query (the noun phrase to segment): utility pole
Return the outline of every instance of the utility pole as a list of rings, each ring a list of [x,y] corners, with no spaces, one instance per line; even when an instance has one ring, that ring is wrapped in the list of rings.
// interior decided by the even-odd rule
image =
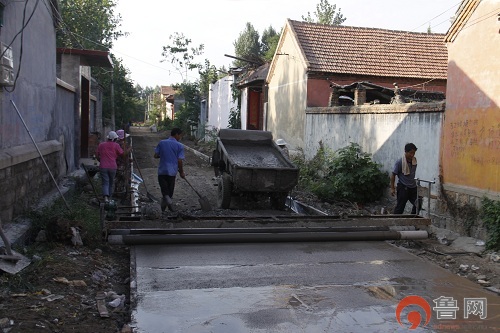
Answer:
[[[114,91],[114,70],[112,70],[111,75],[111,126],[113,131],[116,129],[115,124],[115,110]]]

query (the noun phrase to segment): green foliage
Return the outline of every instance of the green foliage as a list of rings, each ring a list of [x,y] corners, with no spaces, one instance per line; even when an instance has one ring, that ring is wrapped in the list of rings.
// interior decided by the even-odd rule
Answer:
[[[235,129],[241,129],[241,113],[239,109],[235,108],[231,108],[230,110],[228,122],[228,128]]]
[[[120,15],[115,15],[114,11],[117,1],[109,0],[60,0],[61,23],[58,27],[57,34],[57,47],[102,50],[107,51],[112,47],[113,41],[122,36],[128,35],[119,30],[121,19]],[[113,101],[117,130],[130,120],[143,120],[144,104],[138,95],[132,82],[129,78],[129,72],[124,66],[121,60],[111,54],[114,69],[97,67],[92,67],[92,75],[103,88],[103,117],[110,119],[113,111],[111,87],[113,82],[114,97]]]
[[[380,198],[383,194],[383,190],[387,187],[389,179],[387,173],[380,171],[380,165],[372,161],[370,154],[362,152],[360,147],[357,143],[352,143],[348,146],[340,149],[333,153],[326,149],[320,141],[320,148],[314,158],[310,161],[306,161],[300,157],[292,157],[296,165],[300,168],[299,183],[302,186],[310,190],[323,200],[330,202],[344,200],[355,202],[364,203],[374,201]]]
[[[264,30],[261,37],[259,33],[250,22],[247,22],[244,30],[240,34],[238,38],[234,43],[235,51],[235,55],[240,58],[247,59],[254,62],[254,64],[262,64],[267,61],[271,61],[274,55],[280,36],[272,26],[270,26]],[[236,67],[246,67],[249,63],[242,60],[235,60],[232,64]]]
[[[201,64],[195,61],[196,57],[202,55],[204,52],[204,44],[194,47],[190,46],[192,40],[186,37],[182,33],[176,32],[174,34],[169,36],[172,45],[163,46],[163,50],[162,55],[165,59],[162,61],[170,61],[174,65],[181,76],[184,82],[187,81],[187,72],[196,69],[201,70],[202,66]]]
[[[33,227],[35,234],[42,230],[52,231],[55,223],[58,219],[62,218],[70,221],[81,228],[80,233],[85,244],[94,246],[102,241],[99,208],[88,206],[89,195],[85,193],[80,194],[78,190],[76,194],[67,199],[70,210],[68,210],[62,199],[57,200],[53,205],[45,207],[42,210],[29,212],[28,216],[33,222]]]
[[[272,59],[276,50],[280,37],[280,33],[279,35],[271,25],[265,30],[263,31],[261,39],[261,56],[263,56],[264,60],[270,62]]]
[[[244,30],[240,33],[238,38],[233,44],[235,48],[235,56],[239,57],[252,60],[256,60],[260,57],[261,45],[259,40],[260,38],[259,32],[256,30],[250,22],[247,22]],[[233,65],[236,67],[243,67],[247,65],[247,62],[240,60],[234,60]]]
[[[492,200],[484,197],[481,202],[480,216],[482,220],[485,225],[488,232],[488,239],[486,245],[487,249],[496,250],[500,250],[500,201]]]
[[[120,27],[121,19],[120,15],[115,16],[114,9],[116,5],[116,1],[110,0],[59,0],[59,7],[62,21],[57,30],[57,47],[100,50],[109,50],[112,46],[112,42],[118,38],[127,34],[117,29]]]
[[[303,16],[302,17],[303,20],[310,23],[317,23],[331,25],[340,25],[347,19],[339,12],[341,11],[340,7],[338,12],[336,12],[336,4],[331,5],[327,0],[320,0],[320,3],[316,5],[316,10],[314,13],[316,19],[312,19],[310,12],[307,13],[307,17]]]
[[[208,99],[209,93],[209,87],[212,83],[217,81],[221,76],[221,74],[214,65],[211,65],[209,60],[206,58],[204,67],[200,68],[199,71],[200,78],[199,79],[200,95]]]
[[[136,121],[143,119],[143,115],[145,104],[141,99],[131,80],[129,78],[129,71],[123,65],[122,60],[111,55],[114,65],[113,69],[95,67],[93,70],[93,75],[103,88],[103,117],[110,119],[113,110],[111,89],[114,88],[114,107],[116,123],[116,129],[120,129],[130,120]]]
[[[228,128],[237,129],[241,129],[241,113],[240,109],[241,101],[241,90],[240,90],[233,84],[231,87],[232,101],[236,103],[237,107],[236,108],[232,107],[230,110],[228,122]]]
[[[174,127],[178,127],[182,129],[186,135],[190,135],[193,129],[198,126],[199,115],[200,109],[200,102],[199,85],[196,81],[195,83],[184,82],[173,86],[175,90],[179,93],[179,96],[183,96],[185,100],[184,104],[175,113],[175,118],[173,124]]]

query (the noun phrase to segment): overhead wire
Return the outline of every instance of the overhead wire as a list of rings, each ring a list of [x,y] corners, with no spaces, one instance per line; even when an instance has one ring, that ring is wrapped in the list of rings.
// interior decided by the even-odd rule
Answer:
[[[53,9],[58,15],[59,22],[63,27],[62,32],[77,43],[81,49],[85,49],[81,41],[84,40],[96,45],[97,46],[103,47],[107,49],[112,49],[113,53],[117,53],[121,55],[135,60],[156,68],[163,70],[167,72],[171,75],[179,70],[174,67],[174,69],[170,69],[153,64],[138,58],[134,57],[122,52],[118,51],[112,47],[110,48],[108,46],[79,34],[72,31],[69,27],[64,21],[61,14],[57,8],[51,3]],[[186,78],[198,79],[195,76],[187,75]],[[50,11],[46,5],[46,8]],[[178,75],[182,76],[181,74]]]
[[[19,34],[21,35],[20,40],[20,46],[19,63],[14,81],[12,88],[5,87],[4,89],[8,92],[12,92],[15,90],[17,81],[18,80],[22,65],[23,52],[24,38],[24,31],[31,20],[38,6],[40,0],[36,0],[33,10],[26,21],[26,15],[28,0],[26,0],[23,11],[23,22],[21,30],[14,37],[8,47],[12,45]],[[0,57],[0,60],[4,54],[7,50],[7,47]]]

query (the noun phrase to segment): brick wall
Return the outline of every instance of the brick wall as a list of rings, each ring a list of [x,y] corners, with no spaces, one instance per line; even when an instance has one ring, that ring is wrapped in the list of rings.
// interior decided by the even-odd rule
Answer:
[[[4,223],[10,222],[14,218],[26,213],[40,198],[55,188],[55,185],[43,161],[36,150],[33,146],[28,145],[0,151],[0,217]],[[62,146],[56,141],[50,141],[40,145],[40,150],[54,178],[58,179],[61,173],[61,158]]]

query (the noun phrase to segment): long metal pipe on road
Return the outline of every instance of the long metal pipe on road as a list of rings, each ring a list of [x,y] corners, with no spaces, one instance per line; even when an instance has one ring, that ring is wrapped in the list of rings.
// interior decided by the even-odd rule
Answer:
[[[224,233],[205,233],[201,230],[196,234],[189,233],[181,234],[144,234],[108,235],[108,242],[114,244],[137,245],[162,244],[183,244],[206,243],[248,243],[271,242],[309,242],[332,241],[378,241],[408,239],[424,239],[429,237],[427,231],[371,231],[311,232],[306,231],[302,232],[277,232],[269,233],[250,231],[252,232]]]

